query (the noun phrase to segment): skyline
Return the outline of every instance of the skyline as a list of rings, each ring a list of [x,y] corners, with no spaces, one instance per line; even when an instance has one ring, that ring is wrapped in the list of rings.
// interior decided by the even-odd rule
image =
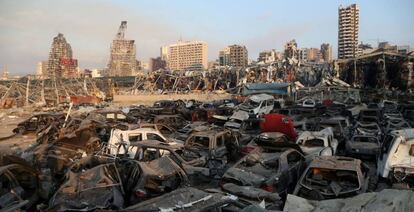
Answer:
[[[414,29],[409,28],[409,23],[414,17],[410,10],[414,6],[414,2],[409,0],[391,1],[323,1],[300,1],[295,8],[291,2],[276,2],[264,0],[255,2],[247,1],[212,1],[200,3],[189,1],[162,1],[152,2],[148,0],[140,1],[99,1],[95,0],[85,1],[78,0],[57,2],[16,0],[16,1],[0,2],[0,71],[6,66],[11,75],[23,75],[35,72],[37,62],[47,60],[53,38],[59,33],[63,34],[72,47],[74,58],[78,59],[81,68],[105,68],[109,60],[109,48],[121,21],[128,20],[128,27],[126,31],[126,38],[135,40],[138,60],[148,62],[148,58],[159,56],[160,47],[175,42],[181,38],[185,40],[198,40],[207,42],[209,47],[209,61],[218,59],[219,50],[229,45],[235,44],[246,45],[250,59],[256,60],[260,51],[274,49],[281,51],[285,43],[295,38],[300,48],[320,47],[323,42],[332,45],[335,59],[337,55],[338,8],[341,4],[345,6],[355,3],[360,6],[360,42],[375,44],[379,41],[388,41],[393,44],[414,46],[413,34]]]

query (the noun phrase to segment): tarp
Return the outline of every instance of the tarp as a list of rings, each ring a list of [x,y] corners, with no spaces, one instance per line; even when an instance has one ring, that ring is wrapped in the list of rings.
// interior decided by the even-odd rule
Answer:
[[[251,83],[243,86],[241,94],[244,95],[248,95],[259,94],[263,93],[270,94],[287,95],[288,93],[288,89],[290,85],[289,83]]]
[[[414,211],[414,191],[406,190],[385,189],[380,192],[364,193],[351,198],[316,201],[307,200],[303,198],[293,195],[288,195],[283,211],[307,212],[330,211],[359,211],[363,212],[378,211],[399,211],[403,212]]]

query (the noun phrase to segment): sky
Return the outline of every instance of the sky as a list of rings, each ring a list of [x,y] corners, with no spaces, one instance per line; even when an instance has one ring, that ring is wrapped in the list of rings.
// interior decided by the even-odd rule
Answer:
[[[356,3],[360,6],[360,41],[377,46],[377,41],[388,41],[392,44],[414,46],[414,26],[412,28],[414,0],[366,0],[362,1],[312,0],[293,0],[289,1],[269,0],[138,0],[134,1],[114,0],[0,0],[0,72],[6,68],[13,75],[35,74],[37,62],[47,60],[53,38],[59,33],[63,33],[67,41],[71,44],[74,56],[81,68],[105,68],[109,58],[110,45],[118,30],[121,21],[128,20],[126,38],[135,40],[137,52],[137,59],[148,63],[148,58],[159,56],[160,46],[173,43],[180,39],[207,41],[209,48],[209,60],[217,59],[219,50],[228,45],[235,44],[246,45],[250,59],[256,60],[260,51],[274,49],[281,51],[288,40],[296,39],[299,48],[320,47],[321,43],[330,43],[333,47],[335,57],[337,52],[338,6]]]

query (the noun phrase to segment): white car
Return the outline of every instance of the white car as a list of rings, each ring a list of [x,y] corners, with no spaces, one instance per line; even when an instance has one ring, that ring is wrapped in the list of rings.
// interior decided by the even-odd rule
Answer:
[[[338,145],[338,141],[333,136],[333,131],[331,126],[320,131],[305,131],[301,133],[298,137],[296,142],[300,147],[306,156],[307,159],[311,159],[317,156],[332,156],[336,154],[337,149]]]
[[[399,183],[403,182],[407,179],[414,179],[414,127],[409,129],[399,130],[393,131],[386,136],[384,140],[380,151],[380,155],[377,161],[377,172],[380,177],[389,179],[393,182],[397,182]]]
[[[111,134],[108,144],[109,154],[114,155],[125,154],[128,150],[128,154],[131,156],[135,155],[135,152],[130,152],[130,146],[131,142],[137,142],[145,140],[156,140],[166,144],[166,145],[173,146],[179,148],[183,147],[183,142],[178,140],[172,139],[168,139],[161,134],[158,130],[151,128],[137,128],[139,129],[129,130],[124,131],[117,129],[112,129]]]
[[[256,94],[258,95],[253,95],[249,97],[246,101],[239,105],[238,104],[238,109],[248,112],[249,114],[256,115],[268,114],[269,113],[274,109],[274,97],[270,95],[266,94]]]

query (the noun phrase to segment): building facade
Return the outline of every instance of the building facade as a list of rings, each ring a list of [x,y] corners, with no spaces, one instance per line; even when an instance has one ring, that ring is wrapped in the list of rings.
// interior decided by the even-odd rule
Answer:
[[[125,39],[125,32],[127,25],[127,21],[122,21],[115,39],[113,41],[110,48],[110,59],[108,65],[108,72],[109,76],[130,76],[134,75],[138,69],[138,62],[136,59],[136,50],[135,41],[131,40]]]
[[[344,59],[353,58],[357,57],[360,53],[358,46],[359,32],[359,8],[357,4],[353,4],[346,7],[340,6],[338,10],[338,59]]]
[[[237,45],[231,45],[219,51],[219,65],[222,66],[245,67],[247,67],[248,63],[248,52],[246,47],[245,46]]]
[[[148,68],[149,71],[156,71],[160,69],[166,69],[166,61],[162,59],[160,58],[162,57],[158,57],[156,58],[150,58]]]
[[[323,43],[321,46],[320,50],[321,56],[321,60],[322,58],[324,62],[331,62],[333,60],[332,51],[332,47],[331,45],[327,43]]]
[[[192,71],[199,70],[203,70],[208,68],[208,46],[206,42],[198,41],[189,41],[185,42],[179,41],[178,43],[169,45],[161,48],[167,48],[166,53],[167,51],[167,67],[172,70],[188,70]]]
[[[283,56],[281,53],[276,51],[276,50],[273,49],[269,51],[264,51],[259,53],[258,62],[268,63],[272,63],[278,61],[276,60],[280,60]]]
[[[75,77],[79,74],[77,72],[78,62],[75,58],[73,60],[72,49],[69,43],[67,43],[65,38],[63,34],[59,33],[53,40],[51,48],[47,65],[47,69],[46,73],[47,77],[54,78],[65,77],[63,78],[71,77]]]

